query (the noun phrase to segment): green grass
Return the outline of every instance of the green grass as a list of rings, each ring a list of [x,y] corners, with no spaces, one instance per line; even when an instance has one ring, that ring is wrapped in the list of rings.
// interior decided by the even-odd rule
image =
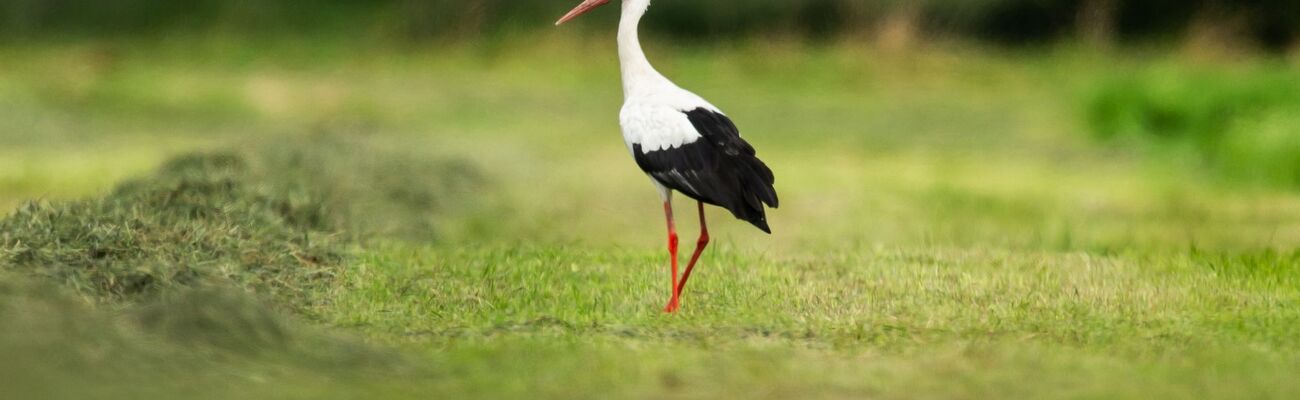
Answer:
[[[784,207],[771,213],[775,235],[766,236],[710,210],[714,242],[687,292],[681,315],[663,315],[669,281],[657,195],[631,162],[617,133],[618,75],[609,43],[563,44],[553,38],[480,47],[395,48],[183,38],[171,42],[43,43],[0,47],[0,121],[0,169],[0,206],[41,198],[56,208],[104,201],[126,177],[146,181],[174,154],[255,145],[273,166],[253,175],[255,187],[332,187],[306,204],[330,204],[313,229],[335,233],[342,256],[326,285],[305,285],[288,297],[240,283],[178,290],[136,301],[89,303],[38,276],[0,278],[0,351],[20,355],[0,364],[0,377],[34,396],[323,398],[1007,398],[1286,398],[1297,390],[1300,357],[1300,195],[1285,188],[1235,185],[1178,161],[1089,143],[1077,102],[1125,67],[1176,62],[1150,55],[1055,52],[1009,55],[954,47],[885,57],[850,46],[739,45],[708,49],[647,46],[662,70],[730,112],[776,172]],[[344,151],[301,144],[322,131],[344,139]],[[693,243],[693,206],[678,200],[684,242]],[[388,203],[382,199],[440,199],[445,189],[467,200]],[[258,250],[293,241],[259,234]],[[1284,137],[1291,120],[1262,121]],[[271,213],[270,222],[292,222],[291,214]]]

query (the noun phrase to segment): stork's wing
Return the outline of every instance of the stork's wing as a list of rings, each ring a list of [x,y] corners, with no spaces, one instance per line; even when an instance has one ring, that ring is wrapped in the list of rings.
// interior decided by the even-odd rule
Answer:
[[[703,108],[682,112],[700,136],[697,140],[674,147],[646,150],[641,145],[633,142],[633,153],[640,168],[665,186],[698,200],[726,208],[738,218],[749,222],[770,233],[765,217],[765,205],[775,208],[779,205],[772,172],[756,155],[755,149],[741,138],[738,130],[732,121],[721,113]]]

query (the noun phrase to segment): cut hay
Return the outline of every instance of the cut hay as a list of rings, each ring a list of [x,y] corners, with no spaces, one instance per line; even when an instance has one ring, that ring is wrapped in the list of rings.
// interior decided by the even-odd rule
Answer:
[[[437,213],[469,192],[479,181],[472,167],[351,137],[319,136],[306,139],[235,150],[184,155],[165,163],[155,174],[121,184],[105,197],[77,201],[28,203],[0,223],[0,269],[47,278],[99,300],[110,301],[154,296],[175,288],[232,285],[274,296],[293,306],[305,302],[305,292],[331,282],[351,246],[373,236],[433,239]]]

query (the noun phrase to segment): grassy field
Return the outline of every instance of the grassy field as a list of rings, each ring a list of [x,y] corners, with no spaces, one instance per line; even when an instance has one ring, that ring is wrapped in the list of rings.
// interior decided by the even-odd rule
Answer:
[[[713,243],[677,315],[663,315],[668,275],[657,195],[626,154],[615,119],[621,98],[613,49],[609,43],[569,44],[555,38],[447,47],[377,48],[362,45],[179,38],[147,42],[5,44],[0,53],[0,206],[9,211],[34,198],[53,204],[104,196],[125,179],[151,176],[166,160],[183,153],[248,147],[288,154],[322,136],[343,136],[383,151],[337,164],[347,153],[312,153],[305,178],[317,164],[338,197],[324,215],[347,211],[339,237],[342,261],[321,263],[331,278],[300,287],[288,274],[276,292],[237,277],[226,287],[169,290],[125,299],[75,285],[81,277],[11,267],[0,282],[0,354],[0,383],[33,397],[518,398],[1288,398],[1300,387],[1300,195],[1291,189],[1224,180],[1193,160],[1090,141],[1081,107],[1097,82],[1180,62],[1171,56],[1087,53],[1067,49],[1014,54],[955,47],[883,55],[852,46],[737,45],[717,48],[648,47],[662,71],[726,109],[776,172],[783,207],[770,215],[775,235],[766,236],[711,209]],[[438,171],[402,163],[425,158],[468,166],[481,183],[427,212],[404,218],[401,208],[369,208],[368,193],[396,188],[438,200],[448,190]],[[354,229],[408,218],[434,225],[436,234],[406,235]],[[298,182],[273,163],[255,181]],[[693,242],[693,212],[679,213],[685,243]],[[338,165],[384,166],[374,175],[343,173]]]

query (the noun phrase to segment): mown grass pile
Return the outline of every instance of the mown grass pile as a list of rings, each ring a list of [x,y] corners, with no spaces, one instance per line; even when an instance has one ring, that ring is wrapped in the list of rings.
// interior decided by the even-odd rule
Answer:
[[[327,299],[338,274],[347,266],[351,250],[368,237],[430,239],[438,212],[460,200],[481,181],[470,166],[356,137],[324,135],[220,151],[188,154],[170,160],[151,175],[123,183],[103,197],[75,201],[29,203],[0,222],[0,320],[0,350],[11,362],[0,364],[0,376],[18,377],[22,384],[6,388],[11,393],[34,398],[101,396],[130,398],[159,393],[203,392],[204,385],[224,385],[230,378],[205,374],[215,364],[231,366],[253,378],[273,375],[277,379],[320,379],[344,372],[352,376],[378,365],[390,374],[401,358],[355,341],[322,332],[294,316]],[[117,383],[121,382],[160,382],[155,388]],[[50,383],[73,379],[86,384],[72,387]]]
[[[344,254],[328,233],[297,216],[314,205],[294,197],[262,190],[247,180],[248,161],[232,153],[183,156],[167,164],[156,176],[126,183],[107,197],[68,203],[30,203],[2,223],[4,265],[11,269],[23,270],[58,281],[90,295],[113,299],[155,294],[160,290],[229,281],[276,290],[300,288],[325,279]]]
[[[462,163],[428,159],[352,138],[326,136],[240,150],[185,155],[169,161],[154,175],[124,183],[106,197],[63,203],[31,202],[0,223],[0,267],[55,280],[88,295],[111,301],[153,295],[178,287],[234,285],[300,302],[300,293],[328,283],[345,257],[348,245],[371,235],[429,238],[434,234],[434,213],[452,197],[461,196],[479,179]]]

